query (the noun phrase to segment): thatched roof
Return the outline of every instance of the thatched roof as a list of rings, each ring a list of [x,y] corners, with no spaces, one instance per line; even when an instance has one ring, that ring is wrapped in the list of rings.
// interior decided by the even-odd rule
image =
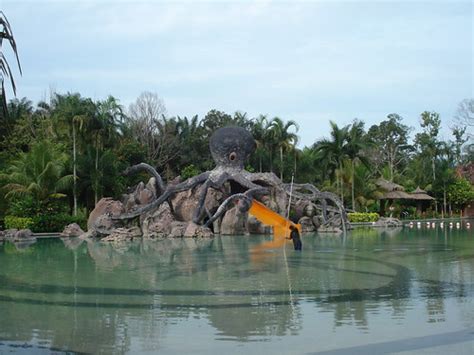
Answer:
[[[413,197],[409,194],[403,191],[390,191],[382,194],[379,198],[380,199],[413,199]]]
[[[410,195],[413,200],[434,200],[434,198],[428,195],[425,190],[423,190],[419,187],[416,188]]]
[[[426,191],[422,189],[418,186],[413,192],[410,193],[412,194],[426,194]]]
[[[403,186],[397,184],[386,180],[382,178],[380,178],[376,181],[376,185],[380,187],[380,188],[385,191],[377,198],[380,199],[411,199],[410,195],[403,190],[405,190]]]

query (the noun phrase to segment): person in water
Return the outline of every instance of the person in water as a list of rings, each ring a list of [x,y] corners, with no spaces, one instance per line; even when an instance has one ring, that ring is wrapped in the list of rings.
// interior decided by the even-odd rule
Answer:
[[[291,225],[290,228],[291,232],[289,237],[288,239],[293,241],[294,247],[294,249],[298,251],[302,250],[302,243],[301,241],[299,232],[297,228],[293,225]]]

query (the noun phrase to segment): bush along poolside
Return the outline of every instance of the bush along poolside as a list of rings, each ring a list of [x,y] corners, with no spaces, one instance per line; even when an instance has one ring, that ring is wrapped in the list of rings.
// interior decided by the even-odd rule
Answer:
[[[52,215],[43,215],[32,217],[33,218],[28,217],[6,216],[4,223],[6,229],[29,229],[35,233],[44,233],[61,232],[68,225],[72,223],[77,223],[84,229],[86,229],[86,219],[83,217],[76,217],[66,214],[54,214]]]
[[[31,229],[34,223],[32,218],[26,217],[6,216],[5,217],[4,221],[5,229]]]
[[[376,222],[380,217],[378,213],[370,213],[358,212],[354,212],[352,213],[348,213],[348,217],[350,222],[352,223],[365,222]]]

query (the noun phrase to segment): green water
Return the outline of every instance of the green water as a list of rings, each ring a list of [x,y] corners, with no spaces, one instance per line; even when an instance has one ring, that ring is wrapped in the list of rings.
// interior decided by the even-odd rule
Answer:
[[[392,230],[358,229],[343,237],[316,235],[303,236],[303,252],[294,252],[291,242],[285,249],[263,250],[258,248],[268,237],[219,237],[212,240],[181,239],[113,244],[72,240],[42,240],[28,247],[18,247],[8,242],[0,246],[0,352],[33,353],[68,352],[91,353],[187,353],[216,354],[269,352],[295,354],[321,352],[329,354],[416,353],[474,353],[474,232],[463,227],[459,229],[408,229]]]

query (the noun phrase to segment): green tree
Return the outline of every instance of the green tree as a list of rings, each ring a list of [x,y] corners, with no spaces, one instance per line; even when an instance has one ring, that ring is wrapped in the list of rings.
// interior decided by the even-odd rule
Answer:
[[[103,151],[105,146],[113,146],[118,139],[124,115],[122,106],[119,104],[118,100],[111,96],[109,96],[106,100],[97,102],[96,106],[97,110],[88,122],[88,131],[91,133],[94,140],[95,152],[94,175],[93,173],[94,179],[92,181],[92,188],[94,192],[94,204],[97,204],[99,196],[104,191],[99,181],[103,180],[104,176],[101,164],[99,164],[101,160],[99,152]]]
[[[409,127],[402,124],[403,117],[395,113],[387,115],[387,120],[381,122],[380,124],[371,126],[367,134],[369,140],[372,144],[368,154],[370,158],[371,165],[381,176],[385,166],[388,166],[389,175],[388,177],[389,181],[393,181],[396,174],[408,161],[410,152],[413,148],[408,144],[409,132]]]
[[[421,120],[420,124],[424,131],[415,135],[415,142],[418,147],[419,151],[419,155],[421,159],[425,158],[430,161],[431,165],[432,177],[432,184],[436,179],[436,170],[435,165],[436,159],[439,153],[440,145],[438,139],[439,130],[440,130],[441,121],[438,113],[425,111],[421,115]]]
[[[364,122],[359,120],[354,120],[354,122],[352,123],[348,132],[347,143],[345,149],[347,155],[351,163],[351,196],[352,208],[355,212],[356,209],[355,198],[355,171],[356,163],[360,162],[369,167],[369,163],[364,153],[369,143],[366,138],[364,127]]]
[[[213,134],[213,132],[219,128],[229,126],[236,126],[248,129],[250,129],[252,124],[251,120],[248,119],[245,113],[237,112],[232,116],[224,112],[213,109],[207,113],[201,122],[201,125],[204,130],[204,138],[207,139]]]
[[[461,164],[462,162],[462,147],[468,140],[467,136],[466,135],[465,136],[467,127],[465,126],[463,127],[459,126],[455,126],[451,128],[451,130],[452,134],[455,140],[454,139],[455,156],[455,160],[457,164]]]
[[[336,175],[336,186],[342,201],[344,201],[343,183],[342,174],[344,160],[348,157],[347,152],[347,146],[349,130],[349,125],[341,128],[334,122],[330,120],[331,130],[330,134],[331,136],[330,140],[325,138],[316,142],[314,146],[315,151],[320,154],[320,156],[325,166],[330,169],[332,176]]]
[[[33,122],[33,107],[31,101],[24,97],[20,100],[16,99],[11,99],[7,106],[9,114],[8,117],[8,123],[0,124],[0,150],[9,154],[16,154],[22,151],[27,151],[29,145],[33,139],[37,138],[35,122]]]
[[[263,171],[262,165],[263,166],[262,162],[264,157],[266,145],[266,134],[268,125],[268,121],[267,116],[261,115],[254,120],[252,127],[252,134],[255,140],[256,144],[256,150],[255,154],[257,155],[258,159],[258,171],[261,172]]]
[[[298,139],[297,133],[298,129],[298,126],[296,122],[291,120],[284,122],[281,118],[275,117],[269,122],[267,127],[269,133],[269,137],[274,146],[278,149],[280,158],[280,178],[283,182],[284,158],[284,152],[292,151],[294,152]],[[296,131],[294,132],[289,131],[293,128]]]
[[[57,134],[61,136],[65,129],[67,136],[71,137],[72,148],[73,182],[73,210],[74,216],[77,216],[77,176],[77,156],[78,144],[77,140],[78,136],[77,131],[82,130],[89,120],[95,115],[96,109],[95,105],[91,99],[87,98],[82,98],[79,93],[69,93],[65,95],[55,94],[52,100],[52,114],[53,122],[57,123]]]
[[[470,202],[474,200],[474,189],[473,185],[471,185],[469,181],[464,178],[458,177],[454,183],[449,186],[448,191],[448,195],[451,202],[460,209],[461,209]]]
[[[197,114],[191,118],[183,117],[176,117],[177,125],[177,131],[179,138],[179,143],[178,148],[180,153],[178,159],[176,159],[175,166],[176,172],[181,172],[186,167],[193,165],[199,170],[208,170],[212,165],[212,158],[211,158],[208,146],[208,141],[203,138],[205,133],[200,123]]]
[[[45,205],[52,199],[62,198],[66,196],[63,192],[69,188],[73,179],[72,175],[65,175],[65,164],[67,160],[67,155],[62,152],[59,146],[49,142],[44,141],[33,144],[30,151],[25,153],[21,153],[18,159],[13,161],[7,172],[1,177],[7,182],[3,189],[5,193],[5,198],[12,200],[25,197],[30,196],[40,203],[40,205]]]

